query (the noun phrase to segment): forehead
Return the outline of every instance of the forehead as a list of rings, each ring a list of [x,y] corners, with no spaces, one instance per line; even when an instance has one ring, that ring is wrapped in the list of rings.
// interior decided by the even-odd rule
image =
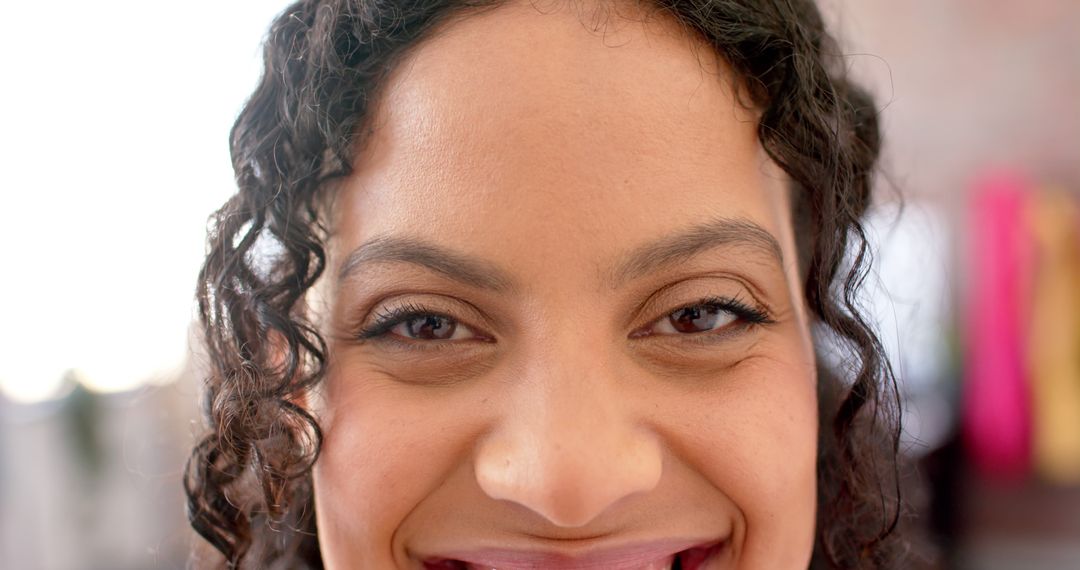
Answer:
[[[661,13],[647,15],[628,5],[587,2],[515,2],[450,20],[407,54],[383,83],[365,125],[368,134],[349,180],[340,191],[332,222],[340,250],[383,236],[404,234],[446,244],[456,250],[481,255],[504,265],[520,264],[524,253],[540,266],[608,257],[681,228],[720,218],[751,220],[775,235],[782,234],[783,181],[758,144],[755,113],[737,104],[731,71],[709,46]]]

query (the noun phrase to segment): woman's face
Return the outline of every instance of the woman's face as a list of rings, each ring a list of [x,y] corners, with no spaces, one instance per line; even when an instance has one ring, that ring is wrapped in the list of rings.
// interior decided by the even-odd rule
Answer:
[[[590,32],[591,13],[580,16],[566,5],[541,13],[529,3],[513,3],[448,24],[398,64],[371,112],[369,139],[333,202],[330,267],[313,302],[329,344],[330,364],[322,391],[312,400],[326,437],[314,474],[318,535],[327,568],[667,568],[680,555],[683,568],[806,568],[813,543],[817,422],[813,355],[800,289],[784,179],[756,138],[757,115],[736,103],[729,70],[710,49],[658,16],[645,25],[613,14],[602,29]]]

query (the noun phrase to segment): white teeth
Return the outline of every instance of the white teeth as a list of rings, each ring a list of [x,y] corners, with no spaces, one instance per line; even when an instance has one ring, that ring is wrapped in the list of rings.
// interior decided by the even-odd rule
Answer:
[[[672,570],[678,555],[674,554],[666,558],[647,563],[647,564],[638,568],[637,570]],[[466,563],[467,570],[498,570],[497,568],[489,566],[482,566],[470,563]]]
[[[677,555],[673,555],[666,558],[652,562],[640,568],[640,570],[671,570],[674,564]]]

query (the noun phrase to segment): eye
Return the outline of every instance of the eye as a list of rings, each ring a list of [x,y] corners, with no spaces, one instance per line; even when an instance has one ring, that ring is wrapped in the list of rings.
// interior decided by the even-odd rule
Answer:
[[[357,338],[363,340],[386,338],[386,340],[395,340],[387,337],[397,337],[408,341],[431,342],[465,340],[479,338],[475,331],[452,317],[417,305],[405,305],[377,313],[374,323],[358,332]]]
[[[706,332],[726,326],[738,320],[736,315],[715,305],[695,305],[677,310],[658,322],[655,331],[662,334],[689,333],[695,333]]]
[[[401,321],[390,328],[387,331],[404,337],[416,340],[459,340],[470,337],[470,330],[451,318],[434,314],[429,314]]]
[[[740,321],[743,325],[774,323],[765,309],[751,306],[736,299],[711,297],[700,300],[694,304],[681,307],[654,321],[646,328],[631,336],[635,337],[657,335],[694,335],[720,331],[739,326]]]

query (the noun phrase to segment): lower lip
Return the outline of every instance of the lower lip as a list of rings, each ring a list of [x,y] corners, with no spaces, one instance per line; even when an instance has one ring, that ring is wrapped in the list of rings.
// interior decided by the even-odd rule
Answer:
[[[456,559],[443,558],[425,561],[423,565],[424,570],[533,570],[537,569],[552,570],[670,570],[678,560],[681,570],[703,570],[707,564],[717,559],[727,545],[726,540],[722,542],[698,546],[684,550],[676,554],[648,562],[624,563],[566,559],[556,560],[546,556],[544,561],[538,560],[536,556],[527,555],[515,560],[503,553],[490,557],[481,552],[465,556],[471,561],[467,562]]]

